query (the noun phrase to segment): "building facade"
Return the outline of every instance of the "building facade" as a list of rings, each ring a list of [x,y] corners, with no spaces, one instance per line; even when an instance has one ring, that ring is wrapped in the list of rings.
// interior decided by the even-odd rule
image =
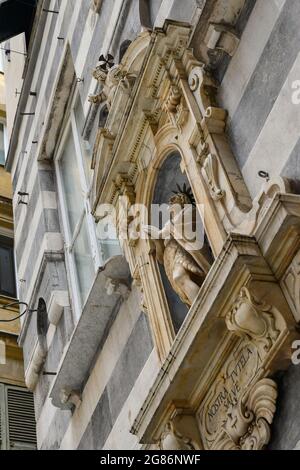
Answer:
[[[1,37],[8,52],[4,69],[12,79],[7,89],[9,146],[6,168],[12,173],[16,258],[19,300],[39,313],[23,317],[19,341],[24,353],[26,386],[34,392],[38,449],[294,449],[300,439],[298,397],[300,384],[299,339],[300,304],[299,299],[300,198],[299,191],[300,41],[298,0],[79,0],[43,0],[37,3],[33,21]],[[172,218],[166,220],[153,209],[167,207]],[[196,235],[197,241],[186,236],[187,217]],[[13,0],[7,0],[7,21]]]
[[[35,422],[33,396],[26,388],[24,378],[23,355],[17,341],[20,330],[20,323],[18,319],[11,321],[19,316],[18,306],[16,302],[16,286],[13,242],[14,238],[12,203],[12,190],[10,176],[4,169],[5,156],[7,148],[6,137],[6,115],[4,74],[0,71],[0,419],[0,450],[19,449],[36,449]]]

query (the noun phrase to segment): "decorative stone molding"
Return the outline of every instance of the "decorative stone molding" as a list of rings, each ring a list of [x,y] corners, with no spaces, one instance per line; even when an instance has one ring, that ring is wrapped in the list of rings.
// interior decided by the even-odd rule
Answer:
[[[111,85],[99,75],[102,97],[109,102],[109,111],[104,130],[100,129],[94,151],[95,178],[93,184],[94,215],[101,203],[109,202],[119,207],[121,195],[131,204],[136,203],[147,207],[151,204],[157,173],[169,153],[178,152],[182,155],[181,168],[185,171],[196,202],[205,206],[205,228],[215,259],[174,342],[175,333],[159,269],[155,257],[154,244],[147,240],[124,240],[123,247],[132,275],[138,278],[157,351],[163,365],[131,429],[147,447],[157,445],[162,449],[203,448],[208,449],[263,448],[268,441],[276,402],[276,387],[268,377],[289,364],[292,342],[297,335],[295,324],[298,306],[292,300],[297,284],[297,267],[291,264],[300,246],[300,197],[291,193],[294,186],[281,177],[264,183],[261,192],[252,200],[236,161],[226,134],[227,112],[217,104],[218,83],[212,78],[204,64],[196,60],[189,48],[190,30],[184,25],[167,22],[163,30],[155,30],[151,36],[144,34],[130,45],[120,65],[121,70],[136,76],[131,88],[116,83]],[[237,42],[228,29],[219,29],[218,21],[214,21],[207,44],[233,55]],[[193,424],[179,426],[177,416],[167,411],[175,404],[178,409],[193,410],[192,417],[181,419],[187,424],[191,419]],[[188,430],[194,427],[200,437],[195,440]],[[107,289],[114,289],[107,280]]]
[[[176,450],[197,450],[202,449],[201,439],[195,416],[186,410],[176,410],[175,414],[170,419],[166,424],[160,437],[157,444],[159,449],[167,451]]]
[[[57,326],[60,320],[60,319],[65,307],[69,307],[70,305],[69,296],[67,291],[52,291],[49,303],[48,310],[48,318],[51,323]]]
[[[275,317],[272,311],[272,306],[266,304],[258,301],[254,298],[246,287],[243,287],[233,307],[226,317],[226,324],[229,330],[242,337],[247,337],[250,339],[263,343],[266,351],[268,352],[278,337],[280,333],[276,328],[275,321]]]
[[[195,55],[204,61],[206,66],[212,69],[217,67],[226,53],[231,57],[235,53],[239,40],[237,34],[237,23],[241,15],[248,7],[248,3],[244,0],[215,0],[211,2],[201,1],[201,14],[196,26],[195,33],[192,38],[191,46],[195,52]]]
[[[91,8],[95,13],[99,14],[100,12],[101,7],[103,2],[103,0],[92,0],[91,3]]]
[[[62,405],[66,408],[70,407],[71,409],[74,405],[77,409],[81,404],[82,400],[81,393],[78,391],[71,390],[67,389],[62,389],[60,395],[60,397]]]
[[[218,88],[218,84],[212,77],[205,69],[203,64],[197,66],[193,68],[188,77],[188,83],[191,90],[195,98],[200,110],[202,117],[204,117],[207,113],[208,108],[216,105],[216,96]]]
[[[217,160],[215,155],[209,153],[202,158],[202,167],[204,176],[207,182],[209,188],[210,194],[213,200],[217,201],[225,197],[225,191],[219,187],[218,178],[218,165]]]
[[[99,83],[101,87],[100,93],[96,95],[89,95],[89,101],[94,104],[101,103],[105,101],[108,109],[110,109],[116,92],[119,85],[124,93],[129,93],[132,88],[136,76],[127,72],[123,69],[122,65],[115,65],[107,70],[103,70],[102,66],[97,66],[93,72],[93,76]]]
[[[269,377],[290,364],[292,342],[298,335],[295,321],[281,288],[274,278],[267,263],[254,239],[238,235],[232,235],[225,245],[211,269],[163,365],[134,423],[132,431],[139,436],[140,441],[149,445],[157,442],[158,428],[173,446],[182,446],[186,444],[171,433],[170,416],[166,411],[173,403],[184,404],[184,408],[195,410],[196,421],[203,449],[263,449],[270,439],[271,425],[275,411],[277,392],[276,384]],[[180,436],[186,436],[184,432],[180,432]]]
[[[239,43],[239,39],[236,34],[234,30],[223,24],[218,24],[210,23],[205,40],[205,44],[209,50],[218,52],[219,51],[224,52],[229,55],[233,56],[237,49]]]
[[[119,196],[125,196],[130,204],[134,204],[136,197],[134,186],[132,182],[126,173],[119,173],[116,177],[114,184],[118,192]]]
[[[253,201],[251,199],[240,171],[237,166],[236,162],[225,133],[227,112],[218,107],[216,101],[217,84],[213,81],[203,65],[192,68],[189,77],[189,86],[198,105],[201,113],[201,126],[196,128],[191,143],[198,154],[197,160],[200,165],[202,174],[211,199],[208,203],[215,210],[220,221],[227,233],[233,232],[252,235],[258,226],[273,197],[277,193],[292,193],[294,189],[288,181],[282,178],[277,178],[267,181],[263,186],[261,191]]]
[[[179,87],[175,85],[172,85],[170,91],[170,93],[168,97],[166,105],[167,109],[170,113],[176,113],[177,111],[177,107],[179,106],[182,96]]]
[[[300,323],[300,294],[299,296],[300,290],[300,250],[294,258],[292,262],[286,271],[281,280],[281,284],[282,288],[285,293],[287,299],[292,310],[296,321]]]
[[[265,378],[256,383],[252,388],[246,400],[241,398],[236,406],[231,406],[228,411],[228,419],[224,426],[225,431],[231,442],[227,442],[224,438],[220,447],[231,448],[242,450],[261,450],[267,445],[270,439],[270,426],[272,423],[276,408],[277,390],[277,386],[275,382],[269,378]]]

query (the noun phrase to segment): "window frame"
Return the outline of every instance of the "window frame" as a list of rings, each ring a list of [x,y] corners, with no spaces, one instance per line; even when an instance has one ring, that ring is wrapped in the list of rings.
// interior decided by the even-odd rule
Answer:
[[[0,232],[0,246],[4,246],[9,248],[10,249],[11,257],[11,265],[14,283],[13,286],[14,287],[13,292],[10,292],[2,290],[1,285],[1,277],[0,280],[0,296],[5,297],[12,299],[16,299],[17,297],[17,288],[16,275],[15,256],[14,243],[13,239],[4,235]],[[1,271],[0,274],[1,276]]]
[[[1,116],[0,117],[0,124],[4,125],[3,126],[4,145],[4,161],[2,164],[0,161],[0,166],[5,166],[6,159],[8,150],[7,130],[6,120]]]
[[[37,450],[37,440],[35,444],[30,444],[21,441],[17,443],[11,444],[11,431],[9,422],[10,418],[8,402],[8,397],[9,391],[14,390],[20,391],[26,393],[33,395],[27,388],[7,383],[0,382],[0,450]],[[36,430],[36,422],[34,413],[34,409],[32,417],[34,421],[35,425],[35,432]]]
[[[80,231],[83,226],[83,220],[86,219],[86,224],[91,255],[93,262],[95,277],[99,268],[103,263],[96,234],[96,225],[91,213],[90,196],[92,184],[92,174],[90,182],[88,181],[84,166],[82,149],[75,114],[76,101],[81,98],[77,89],[70,100],[70,104],[55,153],[54,159],[54,163],[58,192],[59,204],[61,215],[66,257],[66,264],[72,296],[74,301],[75,317],[79,318],[87,298],[81,300],[80,289],[74,252],[74,247]],[[83,208],[72,235],[70,227],[67,204],[65,197],[64,185],[61,167],[60,163],[64,154],[65,144],[68,137],[70,132],[71,133],[75,149],[75,157],[78,170],[83,200]],[[93,280],[90,284],[92,288]]]

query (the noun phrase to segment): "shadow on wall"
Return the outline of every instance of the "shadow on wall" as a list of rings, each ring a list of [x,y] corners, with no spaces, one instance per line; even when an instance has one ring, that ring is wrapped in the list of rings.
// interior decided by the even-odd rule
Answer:
[[[271,440],[268,446],[268,450],[292,450],[296,447],[300,440],[300,410],[299,401],[300,379],[300,365],[291,365],[287,371],[281,372],[274,377],[278,385],[278,398],[276,412],[272,427]]]

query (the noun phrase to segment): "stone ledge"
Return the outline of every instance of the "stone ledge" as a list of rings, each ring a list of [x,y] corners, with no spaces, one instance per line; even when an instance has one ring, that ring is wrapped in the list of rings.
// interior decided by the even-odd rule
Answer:
[[[68,409],[74,407],[74,400],[69,398],[79,394],[88,375],[92,362],[104,336],[112,315],[120,302],[126,297],[126,293],[129,289],[130,275],[128,264],[123,256],[116,256],[109,259],[103,267],[98,270],[87,300],[83,308],[82,314],[76,326],[69,343],[66,347],[50,392],[53,405],[61,409]]]

